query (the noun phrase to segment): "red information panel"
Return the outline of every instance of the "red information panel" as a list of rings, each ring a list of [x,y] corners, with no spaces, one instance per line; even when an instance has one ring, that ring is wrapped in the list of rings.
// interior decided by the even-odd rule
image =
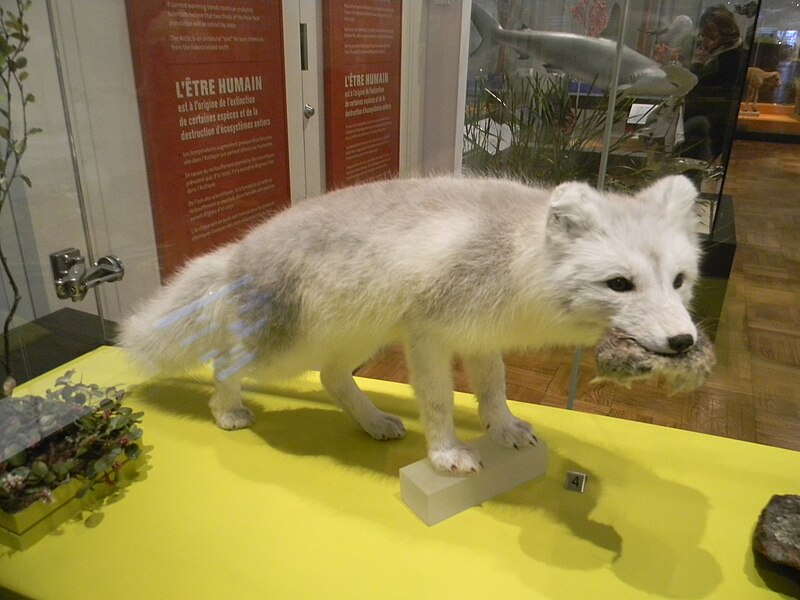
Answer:
[[[288,205],[290,197],[281,3],[256,0],[171,1],[165,0],[125,0],[140,109],[162,280],[170,275],[188,259],[241,236],[250,226]]]
[[[324,3],[326,135],[326,164],[328,189],[333,189],[361,182],[392,177],[399,172],[399,142],[402,0],[331,0]]]

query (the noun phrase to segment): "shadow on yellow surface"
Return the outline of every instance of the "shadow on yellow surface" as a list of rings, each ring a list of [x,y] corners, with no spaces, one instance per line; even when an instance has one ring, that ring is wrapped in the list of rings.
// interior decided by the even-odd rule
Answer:
[[[551,446],[548,476],[500,496],[482,509],[504,526],[519,528],[519,547],[532,561],[565,570],[609,569],[630,587],[660,596],[676,598],[706,598],[722,579],[720,566],[709,552],[699,546],[707,523],[708,499],[694,489],[663,478],[634,456],[626,456],[540,424],[536,430]],[[380,505],[365,501],[359,488],[345,489],[326,479],[337,477],[337,469],[314,470],[314,478],[306,476],[298,462],[287,473],[274,469],[285,461],[269,461],[270,468],[260,468],[260,455],[274,451],[286,455],[323,460],[338,469],[355,470],[397,481],[399,469],[425,455],[425,444],[412,398],[368,392],[378,407],[405,418],[409,435],[401,441],[375,442],[332,404],[323,391],[312,386],[305,390],[296,388],[252,385],[244,394],[246,405],[254,411],[255,422],[250,431],[263,441],[263,446],[254,445],[250,437],[240,445],[228,443],[216,448],[222,465],[244,479],[279,486],[348,515],[356,515],[384,527],[391,525]],[[138,387],[135,392],[147,406],[183,418],[207,422],[208,438],[189,440],[194,444],[210,443],[219,436],[241,436],[240,432],[224,432],[215,428],[207,403],[213,388],[200,378],[156,380]],[[468,406],[456,406],[456,424],[464,439],[482,434],[475,411]],[[575,470],[587,473],[589,483],[585,494],[565,492],[562,474]],[[494,540],[473,538],[466,532],[453,530],[454,541],[492,554]],[[538,515],[536,528],[526,527],[520,512]],[[595,472],[580,461],[580,457],[591,457],[591,464],[602,464],[602,471]],[[603,480],[612,472],[617,485],[608,490]],[[537,576],[522,568],[516,573],[521,579]],[[681,460],[663,456],[662,460]]]
[[[765,587],[778,593],[794,598],[800,598],[800,571],[784,565],[773,563],[754,550],[747,551],[746,561],[747,567],[744,571],[748,574],[748,578],[756,587]]]

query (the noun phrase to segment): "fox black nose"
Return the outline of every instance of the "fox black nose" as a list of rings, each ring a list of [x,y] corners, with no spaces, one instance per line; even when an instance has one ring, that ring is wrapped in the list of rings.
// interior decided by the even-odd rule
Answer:
[[[674,352],[679,353],[685,352],[695,344],[693,336],[690,334],[681,334],[668,338],[668,345]]]

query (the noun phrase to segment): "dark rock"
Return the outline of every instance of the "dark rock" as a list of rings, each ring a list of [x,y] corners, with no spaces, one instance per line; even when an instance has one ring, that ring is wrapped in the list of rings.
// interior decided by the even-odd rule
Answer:
[[[755,550],[773,562],[789,566],[800,571],[800,495],[774,495],[762,512],[755,530],[753,543]]]

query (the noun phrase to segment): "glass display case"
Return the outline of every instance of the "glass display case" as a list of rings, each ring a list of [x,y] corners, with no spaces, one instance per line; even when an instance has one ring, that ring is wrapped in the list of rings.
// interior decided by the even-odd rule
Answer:
[[[754,41],[747,72],[746,85],[739,120],[739,132],[743,137],[775,139],[796,138],[800,135],[800,42],[798,35],[800,28],[800,5],[796,2],[781,0],[763,0],[760,5],[758,20],[756,24]]]
[[[650,3],[613,3],[597,0],[541,3],[479,0],[473,4],[467,98],[464,163],[467,169],[497,171],[551,183],[580,178],[610,189],[635,189],[661,175],[684,172],[716,200],[721,190],[743,88],[756,15],[755,4],[719,6],[712,2]]]
[[[501,172],[547,184],[578,178],[612,189],[634,189],[665,173],[686,173],[705,192],[704,234],[714,237],[719,232],[720,196],[756,15],[749,4],[716,10],[711,2],[650,3],[583,0],[547,3],[482,0],[444,4],[392,3],[388,13],[379,7],[320,10],[313,1],[270,6],[245,1],[201,13],[180,7],[161,13],[157,2],[34,2],[27,13],[30,37],[19,72],[25,74],[30,141],[8,146],[27,149],[20,177],[4,190],[3,246],[17,290],[4,277],[9,349],[24,379],[113,337],[113,325],[158,287],[184,259],[235,237],[238,230],[289,203],[365,176],[466,170]],[[70,296],[69,287],[81,277],[86,288]],[[727,33],[699,34],[704,22]],[[222,104],[219,97],[231,84],[231,104]],[[223,77],[210,77],[225,65],[233,65]],[[345,31],[360,18],[366,25]]]
[[[758,188],[744,213],[751,245],[737,286],[727,284],[736,244],[728,165],[736,132],[782,134],[799,119],[798,2],[685,0],[324,0],[0,0],[0,316],[4,318],[0,362],[0,584],[26,597],[65,597],[96,588],[101,596],[144,597],[191,591],[198,597],[221,597],[247,580],[261,597],[288,595],[367,597],[377,589],[443,597],[511,585],[513,595],[535,597],[604,588],[615,597],[732,595],[754,586],[768,595],[748,550],[753,521],[772,489],[797,487],[797,434],[800,428],[797,290],[797,261],[767,211]],[[692,314],[713,335],[728,290],[736,289],[723,336],[718,334],[720,373],[714,386],[677,398],[653,380],[619,389],[593,379],[571,348],[510,356],[506,393],[537,426],[551,460],[540,489],[519,489],[477,508],[460,523],[423,531],[397,501],[398,469],[425,456],[424,422],[415,417],[413,390],[389,374],[406,368],[401,350],[378,355],[390,365],[378,374],[357,370],[366,394],[410,423],[405,441],[379,444],[352,426],[314,375],[291,382],[248,380],[243,395],[260,420],[236,433],[222,432],[205,413],[214,388],[210,367],[179,378],[146,381],[115,341],[118,326],[192,258],[243,236],[259,221],[318,194],[365,181],[432,174],[496,174],[548,186],[576,179],[609,191],[632,192],[667,174],[685,174],[698,186],[704,256]],[[487,434],[472,397],[456,393],[455,426],[471,439]],[[47,534],[63,520],[109,491],[113,497],[91,523],[69,522],[60,536]],[[777,220],[795,222],[789,168],[784,171]],[[457,242],[471,224],[450,210],[444,228]],[[566,474],[582,474],[587,489],[565,490]],[[377,577],[341,578],[353,564]],[[766,279],[771,288],[746,296],[741,290]],[[468,387],[456,359],[454,381],[458,392]],[[755,315],[758,331],[743,328],[744,313]],[[677,536],[665,514],[683,516]],[[459,579],[440,576],[474,562]],[[683,272],[662,287],[682,287]],[[113,492],[130,479],[130,496]],[[361,541],[341,548],[356,530]],[[6,518],[33,507],[28,517]],[[192,345],[194,333],[175,342]]]

